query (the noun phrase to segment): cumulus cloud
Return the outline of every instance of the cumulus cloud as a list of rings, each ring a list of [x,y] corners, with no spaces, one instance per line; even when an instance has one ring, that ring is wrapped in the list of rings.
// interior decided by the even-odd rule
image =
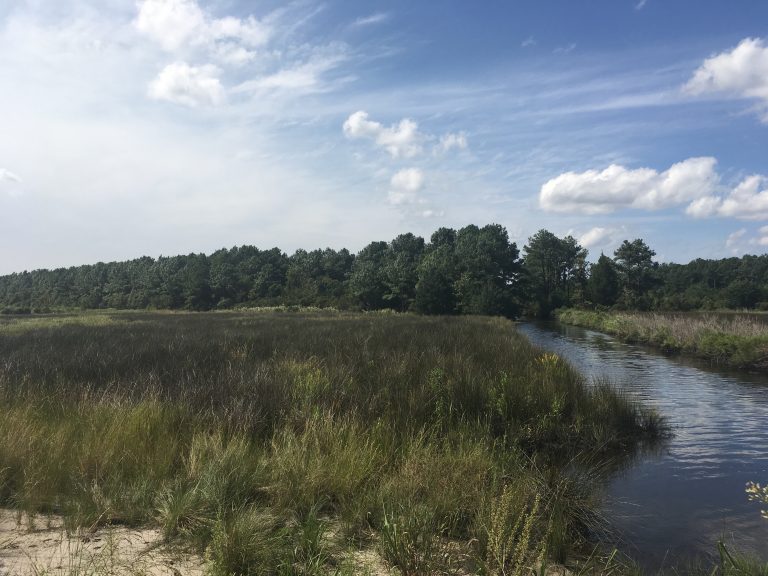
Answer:
[[[253,16],[242,17],[227,16],[216,18],[202,8],[197,0],[141,0],[138,4],[138,15],[132,24],[142,33],[175,57],[176,63],[168,66],[152,83],[148,91],[151,97],[192,106],[203,104],[220,104],[224,99],[224,93],[247,94],[252,97],[263,97],[279,91],[281,97],[330,90],[333,85],[324,81],[324,74],[337,67],[349,57],[346,44],[339,42],[322,45],[286,42],[290,35],[281,24],[293,8],[286,8],[273,12],[260,21]],[[238,78],[240,84],[224,86],[227,78]]]
[[[628,208],[648,210],[657,210],[697,200],[713,194],[718,186],[719,178],[715,170],[716,160],[710,157],[689,158],[672,166],[662,173],[650,168],[629,169],[620,165],[611,165],[602,171],[590,170],[581,173],[567,172],[547,181],[541,188],[539,198],[540,206],[546,211],[591,214],[605,214]]]
[[[391,177],[387,201],[397,208],[405,216],[427,219],[444,216],[444,211],[435,209],[428,200],[424,199],[420,194],[425,187],[425,176],[422,170],[418,168],[407,168],[399,171]]]
[[[418,202],[418,193],[424,188],[424,175],[421,169],[415,168],[407,168],[399,171],[393,175],[390,181],[390,189],[388,195],[388,199],[390,203],[395,205],[412,204]]]
[[[585,233],[579,236],[578,241],[581,246],[588,249],[604,246],[613,240],[613,236],[617,230],[613,228],[599,227],[594,227]]]
[[[403,119],[397,124],[387,127],[378,122],[370,120],[368,114],[364,111],[357,111],[349,116],[343,125],[343,132],[349,139],[372,139],[376,144],[384,149],[394,158],[411,158],[423,152],[422,142],[425,136],[419,132],[417,123],[407,118]]]
[[[387,127],[379,122],[371,120],[367,112],[361,110],[351,114],[343,124],[343,132],[348,139],[369,139],[382,148],[393,158],[412,158],[424,152],[424,142],[438,142],[433,148],[433,155],[437,156],[454,149],[461,150],[468,148],[467,136],[464,132],[452,133],[447,133],[439,137],[420,131],[417,123],[411,119],[405,118],[398,123]]]
[[[721,202],[719,198],[714,196],[706,196],[695,200],[690,203],[685,210],[686,214],[695,218],[703,218],[715,214],[717,211]]]
[[[743,254],[752,251],[759,250],[764,251],[768,246],[768,225],[761,227],[750,233],[746,228],[742,228],[730,234],[727,238],[725,244],[726,248],[731,254],[736,255]]]
[[[217,44],[214,50],[214,55],[216,60],[227,66],[238,68],[247,65],[254,61],[256,57],[256,53],[236,43],[228,42]]]
[[[219,70],[215,66],[207,65],[196,67],[183,62],[176,62],[165,67],[149,86],[148,94],[152,99],[168,101],[192,107],[203,106],[215,106],[222,103],[225,97],[224,90],[218,76]]]
[[[762,39],[748,38],[743,40],[734,48],[706,59],[683,88],[685,92],[694,95],[700,95],[710,93],[720,93],[739,98],[757,99],[763,122],[768,122],[768,47]]]
[[[454,149],[463,150],[468,147],[468,143],[466,135],[463,131],[459,133],[448,133],[441,136],[438,146],[436,147],[436,151],[444,153]]]
[[[743,180],[725,196],[708,195],[692,203],[686,211],[689,215],[699,218],[713,216],[730,217],[745,220],[768,220],[768,178],[761,175],[751,175]]]
[[[176,51],[186,46],[208,46],[225,54],[237,54],[240,60],[249,52],[246,48],[254,48],[264,45],[270,37],[270,28],[252,16],[243,19],[234,17],[214,18],[203,11],[195,0],[143,0],[139,6],[139,12],[135,22],[136,28],[159,44],[164,49],[171,52]]]

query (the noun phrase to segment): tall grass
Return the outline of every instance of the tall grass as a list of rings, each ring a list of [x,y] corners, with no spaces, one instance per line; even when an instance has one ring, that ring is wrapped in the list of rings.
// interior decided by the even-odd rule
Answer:
[[[333,574],[348,547],[373,547],[404,575],[462,569],[515,574],[547,557],[563,562],[583,544],[589,516],[591,486],[574,480],[574,462],[596,462],[629,452],[637,443],[663,435],[664,427],[655,414],[629,402],[607,387],[590,387],[567,364],[530,346],[509,321],[489,318],[452,318],[273,311],[256,313],[163,314],[133,313],[45,319],[4,319],[0,337],[0,504],[28,511],[62,513],[71,528],[109,523],[160,525],[166,539],[196,548],[209,559],[212,574]]]
[[[599,312],[568,309],[558,311],[557,318],[562,322],[594,329],[614,335],[623,341],[652,345],[669,352],[679,352],[703,358],[717,365],[768,370],[768,327],[766,323],[746,315],[732,314],[680,314],[609,312]]]

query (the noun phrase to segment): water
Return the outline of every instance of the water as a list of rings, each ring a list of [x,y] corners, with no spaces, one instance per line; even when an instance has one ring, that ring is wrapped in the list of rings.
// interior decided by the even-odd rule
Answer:
[[[716,555],[718,539],[723,540],[768,561],[768,522],[760,517],[758,504],[748,501],[744,490],[746,481],[768,482],[768,375],[716,371],[697,361],[668,357],[645,348],[622,343],[601,333],[551,322],[521,324],[519,330],[538,346],[561,355],[588,377],[606,377],[618,388],[658,410],[671,424],[674,436],[658,451],[641,455],[630,467],[608,481],[605,514],[612,522],[619,546],[647,568],[670,567],[699,557]]]

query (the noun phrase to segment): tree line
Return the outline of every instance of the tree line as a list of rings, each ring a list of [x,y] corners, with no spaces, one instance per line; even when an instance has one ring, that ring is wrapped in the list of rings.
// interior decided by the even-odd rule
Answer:
[[[158,258],[144,257],[127,261],[0,275],[0,311],[7,313],[35,313],[78,308],[211,310],[247,306],[313,306],[346,309],[411,311],[428,314],[487,314],[514,317],[522,314],[545,317],[558,307],[571,306],[653,310],[684,310],[730,308],[768,308],[768,255],[712,260],[697,259],[688,264],[660,264],[654,261],[655,252],[641,239],[625,240],[611,257],[601,254],[594,264],[587,261],[588,252],[571,236],[560,238],[546,230],[540,230],[519,250],[503,226],[493,224],[480,227],[472,225],[460,229],[440,228],[427,241],[408,232],[390,241],[373,241],[356,254],[344,249],[298,250],[290,256],[277,248],[262,250],[250,245],[219,250],[209,255],[197,254]]]

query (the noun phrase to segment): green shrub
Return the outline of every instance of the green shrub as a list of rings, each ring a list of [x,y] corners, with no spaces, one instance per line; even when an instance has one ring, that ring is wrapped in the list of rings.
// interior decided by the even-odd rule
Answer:
[[[281,520],[269,510],[250,506],[234,511],[226,517],[219,518],[213,526],[211,541],[205,553],[210,576],[268,576],[287,572],[291,559],[291,550],[288,532]]]

